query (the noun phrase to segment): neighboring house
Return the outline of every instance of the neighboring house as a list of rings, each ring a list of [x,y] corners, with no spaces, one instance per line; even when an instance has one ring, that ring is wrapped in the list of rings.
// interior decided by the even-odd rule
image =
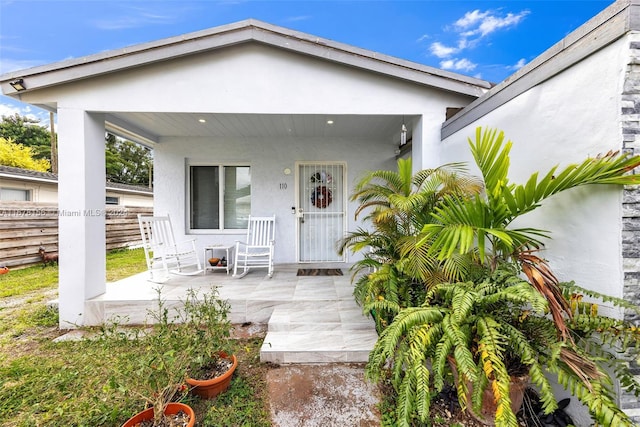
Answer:
[[[563,165],[611,150],[636,151],[640,146],[640,0],[616,2],[496,87],[489,83],[252,20],[0,76],[2,93],[58,113],[60,149],[60,209],[93,210],[104,204],[104,169],[92,166],[104,163],[104,130],[154,148],[154,211],[172,216],[178,236],[197,235],[199,244],[230,243],[241,237],[247,215],[277,215],[276,263],[351,263],[353,259],[337,257],[333,247],[337,238],[361,225],[352,217],[357,205],[347,199],[350,189],[365,170],[395,169],[397,155],[412,156],[416,169],[471,159],[467,143],[477,125],[502,129],[513,142],[511,179],[520,183],[536,170],[545,171],[555,164]],[[637,191],[603,187],[573,190],[536,212],[536,226],[553,231],[544,255],[562,280],[574,280],[580,285],[638,302],[640,298],[640,196]],[[85,311],[85,301],[105,291],[104,219],[95,217],[60,218],[60,256],[75,262],[60,265],[60,327],[101,322],[101,317]],[[408,143],[399,148],[401,125],[408,127]],[[445,111],[463,107],[460,112],[446,121]],[[24,88],[18,92],[10,84],[19,80]]]
[[[58,176],[53,173],[36,171],[0,165],[0,202],[16,201],[52,204],[58,204]],[[108,182],[106,184],[105,205],[153,207],[153,190],[146,187]]]

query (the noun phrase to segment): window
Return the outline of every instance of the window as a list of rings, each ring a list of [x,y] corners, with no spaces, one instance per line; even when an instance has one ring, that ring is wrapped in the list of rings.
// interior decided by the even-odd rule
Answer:
[[[0,188],[0,201],[31,201],[31,191],[23,189],[8,188],[2,187],[4,188]]]
[[[219,166],[190,166],[189,170],[190,194],[189,198],[190,208],[190,230],[226,230],[245,229],[251,209],[251,183],[250,166]]]
[[[110,196],[106,196],[106,205],[118,205],[119,203],[119,197]]]

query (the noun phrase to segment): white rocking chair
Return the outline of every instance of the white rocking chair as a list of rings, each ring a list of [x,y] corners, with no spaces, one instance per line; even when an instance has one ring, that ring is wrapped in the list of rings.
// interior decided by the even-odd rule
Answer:
[[[138,213],[138,219],[148,270],[150,274],[150,281],[160,283],[167,281],[170,273],[178,275],[193,275],[202,273],[203,269],[196,252],[195,239],[176,244],[169,216],[144,216]]]
[[[252,268],[267,268],[269,279],[273,276],[274,269],[273,262],[275,239],[275,215],[268,217],[249,217],[246,242],[236,241],[234,269],[233,277],[238,278],[245,276]],[[243,271],[238,273],[239,268]]]

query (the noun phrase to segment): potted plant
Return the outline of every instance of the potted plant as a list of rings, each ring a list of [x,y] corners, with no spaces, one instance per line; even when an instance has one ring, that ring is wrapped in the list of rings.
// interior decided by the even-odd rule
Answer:
[[[580,288],[572,284],[559,282],[545,261],[535,254],[549,233],[541,229],[512,227],[515,219],[538,208],[543,200],[568,189],[589,184],[631,185],[640,183],[640,175],[627,174],[640,164],[640,156],[612,153],[589,159],[561,170],[555,167],[540,178],[536,172],[524,185],[511,184],[508,179],[510,142],[504,143],[504,134],[479,128],[470,146],[486,190],[480,195],[447,194],[433,205],[419,232],[399,238],[395,248],[400,256],[393,266],[425,297],[419,305],[404,305],[384,294],[368,295],[365,311],[395,313],[391,323],[381,334],[370,357],[367,372],[370,378],[381,380],[389,378],[397,393],[396,417],[399,425],[408,426],[415,420],[427,421],[431,399],[452,376],[448,372],[456,370],[458,399],[463,407],[469,406],[478,414],[482,412],[481,395],[488,389],[497,405],[492,421],[501,426],[517,426],[510,395],[514,367],[523,368],[531,381],[539,388],[545,413],[552,413],[558,406],[546,374],[550,374],[588,408],[594,420],[603,425],[629,426],[634,425],[615,403],[614,378],[627,390],[640,396],[640,386],[627,367],[628,349],[640,346],[640,337],[636,325],[598,313],[597,301],[602,300],[619,307],[638,312],[638,308],[623,301]],[[446,268],[450,271],[450,279],[432,282],[423,281],[424,273]],[[374,207],[373,219],[384,216],[385,207]],[[591,299],[589,303],[582,301],[583,295]]]
[[[230,306],[227,301],[220,300],[217,296],[217,290],[197,297],[192,290],[184,302],[184,311],[185,315],[183,322],[193,335],[197,345],[191,355],[192,356],[187,379],[192,393],[206,399],[210,399],[227,390],[238,363],[235,354],[235,342],[229,339],[231,327],[228,317]]]
[[[139,396],[150,407],[135,415],[124,423],[122,427],[134,427],[145,421],[154,427],[171,426],[176,419],[184,422],[180,425],[194,426],[196,421],[193,410],[187,405],[178,402],[188,391],[185,380],[191,361],[189,351],[188,334],[182,326],[175,323],[158,290],[158,310],[149,312],[153,318],[153,323],[142,330],[138,329],[121,333],[116,324],[105,332],[105,340],[120,339],[130,341],[141,350],[137,358],[131,359],[131,370],[124,376],[120,373],[115,373],[112,382],[117,390]]]
[[[640,391],[639,386],[619,355],[629,348],[640,344],[640,330],[627,322],[598,314],[597,305],[578,301],[581,295],[601,296],[568,283],[558,284],[567,303],[572,307],[572,317],[565,320],[570,339],[562,338],[553,319],[548,316],[550,302],[526,280],[522,279],[517,263],[499,264],[494,271],[485,270],[472,280],[466,282],[437,284],[430,289],[423,305],[401,310],[389,327],[384,330],[370,357],[367,372],[369,378],[382,379],[389,361],[392,367],[390,374],[399,393],[397,412],[407,414],[401,425],[407,425],[414,416],[425,421],[431,397],[441,391],[453,372],[460,405],[486,425],[517,426],[516,414],[522,401],[524,390],[529,381],[536,386],[548,414],[558,409],[552,386],[546,374],[554,374],[560,383],[573,391],[576,396],[587,405],[597,420],[612,420],[606,425],[633,425],[623,412],[617,408],[611,389],[611,381],[607,369],[613,367],[619,379]],[[617,305],[640,311],[623,300],[606,298]]]
[[[199,295],[194,290],[190,290],[185,300],[170,309],[161,298],[158,289],[158,309],[149,312],[153,322],[144,329],[123,333],[116,325],[106,329],[103,335],[104,340],[119,339],[130,341],[140,349],[139,356],[131,361],[131,370],[125,377],[120,373],[115,373],[112,382],[115,389],[141,397],[150,407],[127,421],[122,427],[132,427],[144,420],[153,420],[152,427],[161,427],[173,425],[167,419],[188,419],[188,426],[195,426],[195,416],[191,408],[179,402],[189,392],[189,387],[186,383],[187,378],[199,369],[217,358],[221,352],[227,351],[231,354],[232,346],[228,338],[230,327],[227,317],[229,306],[227,302],[219,300],[216,291]]]

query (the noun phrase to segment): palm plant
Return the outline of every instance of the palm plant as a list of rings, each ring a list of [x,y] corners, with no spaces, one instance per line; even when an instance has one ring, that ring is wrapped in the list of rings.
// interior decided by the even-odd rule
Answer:
[[[557,286],[557,280],[542,258],[536,256],[534,252],[543,246],[542,238],[549,238],[549,231],[537,228],[514,228],[509,226],[517,219],[539,207],[544,200],[565,190],[591,184],[608,184],[631,185],[640,183],[640,175],[626,174],[640,165],[640,157],[612,152],[593,158],[588,158],[579,164],[572,164],[559,171],[558,166],[552,167],[540,180],[537,173],[533,173],[525,185],[517,185],[509,182],[508,175],[510,160],[511,141],[504,143],[504,134],[495,130],[477,128],[475,141],[469,140],[472,153],[483,179],[485,190],[484,197],[463,198],[455,195],[448,195],[434,210],[433,221],[425,224],[419,237],[415,243],[409,242],[403,249],[405,253],[421,253],[415,249],[427,247],[426,254],[444,260],[452,256],[472,252],[478,254],[481,262],[491,268],[500,260],[512,260],[518,262],[533,286],[548,297],[551,312],[561,333],[567,337],[561,316],[570,314]]]
[[[363,305],[375,304],[376,319],[382,329],[400,308],[419,305],[423,301],[426,290],[425,285],[460,277],[468,270],[468,264],[465,258],[450,257],[442,262],[438,261],[435,256],[402,256],[400,249],[405,241],[413,241],[424,225],[432,220],[432,210],[448,193],[463,197],[479,193],[483,187],[478,179],[467,174],[463,164],[453,163],[433,169],[422,170],[413,175],[411,159],[398,159],[396,171],[376,171],[367,173],[356,185],[350,200],[360,202],[355,214],[356,219],[366,211],[364,219],[372,224],[372,230],[360,228],[343,239],[339,244],[340,254],[348,248],[353,252],[364,251],[364,258],[354,264],[353,277],[359,276],[354,293],[358,302]],[[415,246],[416,250],[424,252],[421,248]]]
[[[472,403],[478,410],[479,395],[487,388],[491,389],[498,407],[495,416],[496,425],[517,426],[509,398],[509,359],[524,369],[541,391],[545,411],[552,412],[556,407],[555,399],[543,372],[555,374],[559,383],[567,388],[588,407],[594,419],[605,425],[633,425],[614,403],[613,381],[605,368],[611,368],[624,387],[638,395],[640,387],[620,357],[631,345],[638,345],[640,338],[633,325],[598,314],[594,304],[576,315],[576,292],[598,298],[602,295],[559,282],[545,261],[535,254],[549,235],[548,231],[538,228],[517,228],[512,226],[513,221],[540,206],[542,201],[567,189],[590,184],[639,184],[640,176],[626,173],[640,165],[640,157],[611,152],[562,169],[555,167],[540,178],[535,172],[523,186],[508,181],[510,142],[504,143],[503,132],[477,128],[475,141],[469,140],[473,156],[483,178],[485,193],[476,195],[447,193],[435,204],[417,237],[401,239],[395,249],[399,252],[400,265],[424,265],[462,258],[475,261],[478,269],[468,268],[464,275],[427,286],[423,305],[416,307],[398,307],[385,300],[369,300],[364,309],[394,308],[397,315],[380,337],[371,355],[368,370],[369,377],[379,380],[384,377],[386,363],[391,362],[392,381],[398,393],[397,412],[400,425],[409,425],[414,417],[424,421],[427,416],[431,397],[441,389],[446,377],[445,363],[449,357],[463,381],[458,382],[458,395],[461,405],[466,406],[466,379],[473,385]],[[607,301],[624,308],[638,310],[622,300],[606,297]]]

